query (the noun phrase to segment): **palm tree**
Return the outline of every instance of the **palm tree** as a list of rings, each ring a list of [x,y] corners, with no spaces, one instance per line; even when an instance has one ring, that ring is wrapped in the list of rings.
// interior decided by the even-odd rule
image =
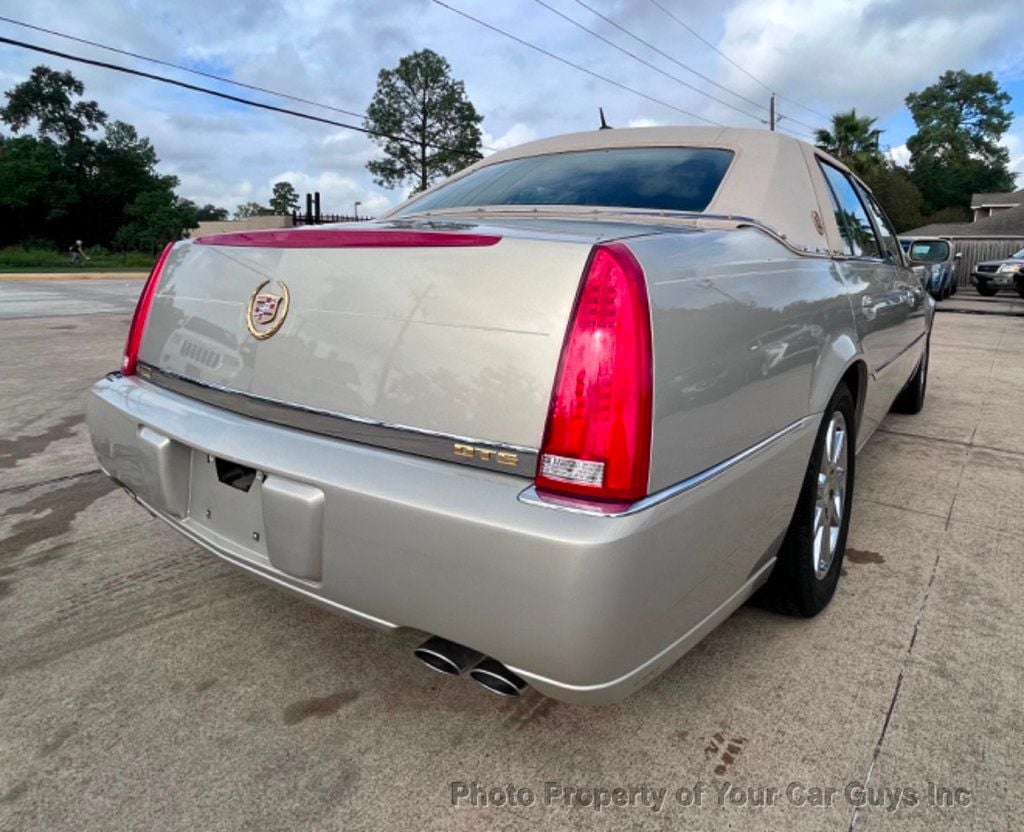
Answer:
[[[832,130],[820,129],[816,131],[816,142],[819,147],[837,158],[859,173],[864,173],[883,161],[883,156],[879,147],[879,140],[882,131],[873,127],[877,119],[873,117],[859,117],[854,108],[847,112],[836,113],[832,117]]]

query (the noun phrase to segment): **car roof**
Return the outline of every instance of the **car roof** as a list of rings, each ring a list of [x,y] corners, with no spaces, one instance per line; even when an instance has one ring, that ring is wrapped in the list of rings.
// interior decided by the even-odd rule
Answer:
[[[561,135],[530,142],[492,154],[456,175],[460,177],[474,170],[514,159],[587,150],[647,147],[673,147],[718,148],[733,151],[734,158],[715,195],[703,214],[755,219],[775,230],[789,245],[798,250],[819,253],[841,253],[842,247],[827,186],[821,176],[812,177],[809,172],[816,157],[849,174],[845,165],[817,148],[783,133],[759,129],[724,127],[654,127],[598,130]]]

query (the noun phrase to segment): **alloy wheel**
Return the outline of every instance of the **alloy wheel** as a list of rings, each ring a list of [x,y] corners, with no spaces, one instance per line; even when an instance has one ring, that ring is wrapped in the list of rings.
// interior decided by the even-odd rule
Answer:
[[[817,480],[817,488],[812,529],[813,538],[811,552],[813,570],[816,578],[821,581],[827,576],[837,553],[844,518],[849,447],[847,425],[843,413],[838,410],[832,414],[826,433]]]

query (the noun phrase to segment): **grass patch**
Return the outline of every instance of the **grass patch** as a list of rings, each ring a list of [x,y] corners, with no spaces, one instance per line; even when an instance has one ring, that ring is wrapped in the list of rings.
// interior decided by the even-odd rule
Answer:
[[[45,272],[109,271],[148,271],[153,265],[157,256],[142,252],[113,252],[97,247],[87,250],[88,260],[83,261],[82,266],[73,266],[68,253],[42,248],[27,248],[20,246],[10,246],[0,249],[0,271],[20,273]]]

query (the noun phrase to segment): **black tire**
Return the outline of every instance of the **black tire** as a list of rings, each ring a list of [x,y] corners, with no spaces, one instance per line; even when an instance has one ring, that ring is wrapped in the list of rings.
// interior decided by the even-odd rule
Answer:
[[[1024,276],[1019,276],[1015,278],[1015,286],[1016,290],[1021,298],[1024,298]]]
[[[986,283],[978,283],[976,287],[979,294],[986,297],[991,297],[997,294],[998,288],[990,286]]]
[[[904,388],[894,401],[890,412],[912,415],[918,413],[923,409],[927,388],[927,383],[930,353],[930,334],[926,339],[925,350],[917,369]]]
[[[807,468],[794,514],[779,551],[773,572],[757,599],[761,605],[787,615],[813,617],[826,607],[834,594],[840,575],[849,526],[855,478],[855,463],[856,431],[854,398],[843,383],[835,392],[825,411]],[[818,512],[819,480],[829,429],[836,413],[842,415],[845,426],[846,459],[845,491],[841,499],[842,507],[837,541],[826,571],[818,576],[815,566],[815,523]]]

